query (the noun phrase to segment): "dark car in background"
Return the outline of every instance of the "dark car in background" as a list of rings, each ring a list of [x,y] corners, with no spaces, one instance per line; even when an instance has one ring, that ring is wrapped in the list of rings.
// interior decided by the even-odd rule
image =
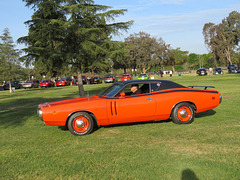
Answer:
[[[104,79],[104,82],[107,83],[114,83],[116,80],[115,76],[111,75],[107,75]]]
[[[22,86],[19,81],[11,81],[11,87],[15,87],[13,88],[18,89],[22,88]],[[4,90],[9,90],[9,83],[7,83],[3,86]]]
[[[82,75],[82,80],[83,84],[87,84],[87,81],[86,76]],[[74,81],[74,85],[77,85],[78,83],[78,81],[77,76],[73,76]]]
[[[44,80],[39,83],[41,84],[39,84],[41,88],[46,87],[53,87],[54,86],[54,82],[50,80]]]
[[[227,67],[228,71],[228,73],[240,73],[240,70],[238,69],[237,68],[234,64],[232,64]]]
[[[223,70],[220,68],[215,68],[213,72],[214,76],[215,75],[223,74]]]
[[[102,83],[102,81],[100,77],[93,77],[89,79],[91,85],[92,84],[98,84]]]
[[[207,72],[205,68],[199,68],[196,73],[200,76],[208,75],[207,74]]]
[[[23,84],[22,82],[22,87],[26,89],[27,88],[38,88],[39,86],[39,81],[38,80],[34,80],[30,81],[29,80],[25,81]]]

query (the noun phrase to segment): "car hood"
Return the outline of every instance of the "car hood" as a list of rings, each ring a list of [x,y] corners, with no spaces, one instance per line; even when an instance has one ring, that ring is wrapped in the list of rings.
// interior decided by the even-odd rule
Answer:
[[[63,100],[52,102],[40,104],[38,106],[40,109],[45,107],[49,107],[61,105],[70,104],[79,103],[98,100],[102,97],[96,95],[95,96],[87,97],[80,97],[74,98]]]

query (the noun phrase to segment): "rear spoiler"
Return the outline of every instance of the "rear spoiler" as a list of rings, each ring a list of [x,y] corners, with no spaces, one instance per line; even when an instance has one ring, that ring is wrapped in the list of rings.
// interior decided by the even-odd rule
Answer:
[[[216,88],[213,86],[187,86],[191,88],[198,87],[204,87],[205,91],[207,88]]]

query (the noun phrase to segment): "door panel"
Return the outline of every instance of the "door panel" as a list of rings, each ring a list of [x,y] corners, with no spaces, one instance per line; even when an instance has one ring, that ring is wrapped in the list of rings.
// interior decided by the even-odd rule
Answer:
[[[107,104],[108,108],[108,115],[110,124],[124,123],[135,122],[145,121],[154,120],[156,109],[156,104],[154,96],[146,95],[138,95],[136,96],[127,97],[121,98],[115,98],[109,99]]]

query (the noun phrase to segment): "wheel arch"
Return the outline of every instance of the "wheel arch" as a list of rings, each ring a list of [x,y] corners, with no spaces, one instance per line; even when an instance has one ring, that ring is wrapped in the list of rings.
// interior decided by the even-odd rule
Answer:
[[[177,103],[172,107],[171,114],[172,114],[173,109],[179,104],[182,103],[188,103],[192,105],[196,114],[197,110],[197,108],[195,104],[196,103],[194,103],[191,101],[181,101]],[[171,115],[169,116],[171,117]]]
[[[79,112],[85,112],[89,114],[92,118],[94,122],[95,125],[98,126],[97,118],[96,117],[91,111],[83,110],[78,110],[80,111],[76,111],[69,114],[65,123],[66,128],[68,123],[68,122],[71,116]]]

